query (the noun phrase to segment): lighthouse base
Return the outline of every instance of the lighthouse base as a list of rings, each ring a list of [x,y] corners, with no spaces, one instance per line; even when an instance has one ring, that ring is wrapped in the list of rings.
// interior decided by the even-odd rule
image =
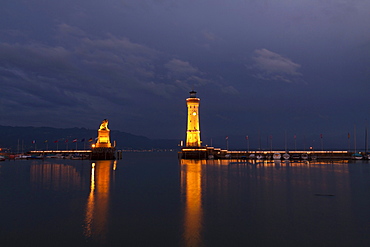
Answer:
[[[178,154],[180,159],[208,159],[209,152],[208,151],[206,147],[184,147]]]

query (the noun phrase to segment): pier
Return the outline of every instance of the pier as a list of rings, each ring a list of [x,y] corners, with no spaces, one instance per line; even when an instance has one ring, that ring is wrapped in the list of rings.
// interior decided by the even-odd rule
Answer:
[[[306,151],[283,151],[279,150],[273,151],[237,151],[225,150],[220,148],[210,147],[190,148],[184,147],[179,153],[179,158],[184,159],[266,159],[297,160],[329,159],[341,159],[343,160],[348,159],[352,159],[359,156],[354,156],[355,153],[347,151],[312,151],[314,150]],[[365,155],[360,157],[363,159],[367,159],[369,158]]]
[[[96,148],[93,150],[57,150],[35,151],[30,151],[27,153],[31,156],[30,158],[58,158],[79,159],[103,160],[122,159],[122,150],[117,150],[113,148]]]

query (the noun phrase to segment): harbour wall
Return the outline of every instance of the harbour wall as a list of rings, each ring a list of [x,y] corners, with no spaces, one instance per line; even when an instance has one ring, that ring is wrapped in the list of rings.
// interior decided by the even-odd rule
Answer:
[[[345,151],[312,151],[314,150],[306,151],[284,151],[280,150],[262,151],[234,151],[211,147],[189,148],[184,147],[179,153],[179,158],[185,159],[287,159],[291,160],[293,159],[302,160],[306,159],[310,160],[315,159],[351,159],[355,157],[353,152]],[[361,156],[362,158],[367,159],[366,155]]]

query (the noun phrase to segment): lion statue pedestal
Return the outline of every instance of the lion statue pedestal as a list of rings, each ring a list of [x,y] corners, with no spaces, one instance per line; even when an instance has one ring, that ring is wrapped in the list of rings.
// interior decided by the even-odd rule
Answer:
[[[100,160],[110,160],[115,159],[115,147],[112,147],[110,140],[110,131],[108,128],[108,120],[104,119],[100,126],[100,127],[98,131],[98,136],[97,141],[95,145],[92,149],[92,155],[91,159]]]

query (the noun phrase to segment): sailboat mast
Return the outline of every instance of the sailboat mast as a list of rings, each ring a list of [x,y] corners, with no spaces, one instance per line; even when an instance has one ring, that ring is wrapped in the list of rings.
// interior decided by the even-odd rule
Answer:
[[[368,150],[368,123],[366,119],[365,134],[365,151],[367,154]]]
[[[354,153],[357,153],[356,136],[356,125],[354,125]]]

